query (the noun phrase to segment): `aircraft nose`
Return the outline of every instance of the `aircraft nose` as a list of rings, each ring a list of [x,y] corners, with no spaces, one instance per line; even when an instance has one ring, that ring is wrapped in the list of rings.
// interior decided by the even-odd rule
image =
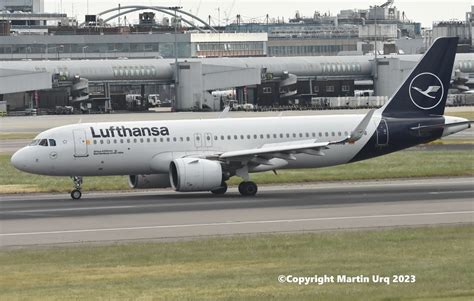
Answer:
[[[11,164],[16,168],[20,170],[25,171],[26,167],[26,154],[24,149],[23,148],[15,152],[11,158]]]

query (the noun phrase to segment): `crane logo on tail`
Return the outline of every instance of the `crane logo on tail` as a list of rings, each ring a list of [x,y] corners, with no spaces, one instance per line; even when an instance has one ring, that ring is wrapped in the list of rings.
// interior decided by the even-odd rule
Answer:
[[[439,77],[432,73],[428,72],[424,72],[419,74],[413,78],[410,84],[409,89],[409,95],[411,100],[415,106],[423,110],[429,110],[434,108],[439,105],[444,95],[444,87]]]

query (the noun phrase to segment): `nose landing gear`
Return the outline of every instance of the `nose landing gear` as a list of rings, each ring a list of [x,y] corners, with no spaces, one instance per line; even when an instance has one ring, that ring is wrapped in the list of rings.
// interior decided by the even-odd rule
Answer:
[[[83,178],[79,176],[73,176],[72,179],[74,183],[74,188],[71,192],[70,194],[72,199],[76,200],[80,199],[82,195],[81,190],[81,185],[83,181]]]

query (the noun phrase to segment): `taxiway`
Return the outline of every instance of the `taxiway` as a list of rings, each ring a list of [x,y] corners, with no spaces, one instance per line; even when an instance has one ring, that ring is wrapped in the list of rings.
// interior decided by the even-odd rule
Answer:
[[[359,182],[349,183],[345,182],[303,185],[273,186],[262,186],[257,196],[250,198],[241,197],[234,188],[223,196],[215,196],[205,193],[180,194],[169,191],[141,191],[126,193],[85,193],[81,201],[72,201],[67,194],[39,194],[2,196],[0,200],[0,247],[30,246],[97,242],[101,243],[137,240],[162,240],[204,237],[222,235],[333,230],[466,223],[474,223],[474,178],[437,178],[436,179]]]

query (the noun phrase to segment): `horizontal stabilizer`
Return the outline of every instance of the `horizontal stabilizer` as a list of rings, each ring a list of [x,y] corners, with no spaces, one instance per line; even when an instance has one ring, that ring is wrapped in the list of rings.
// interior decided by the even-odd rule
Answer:
[[[474,121],[462,121],[464,122],[460,122],[445,124],[439,124],[435,125],[419,126],[410,128],[410,130],[414,131],[423,132],[428,132],[433,130],[444,129],[452,127],[460,126],[464,125],[468,125],[468,127],[469,129],[474,122]]]

